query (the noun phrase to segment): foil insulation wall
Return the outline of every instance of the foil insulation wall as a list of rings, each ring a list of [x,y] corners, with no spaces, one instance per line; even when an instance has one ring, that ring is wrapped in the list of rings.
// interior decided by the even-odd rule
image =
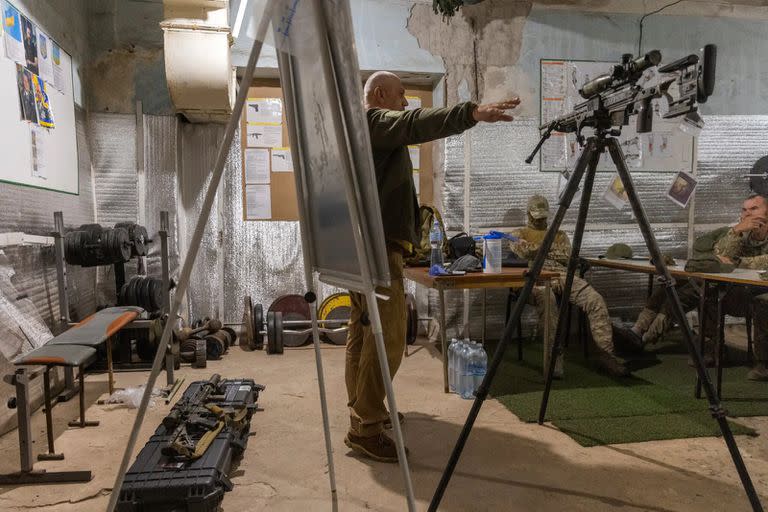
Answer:
[[[494,125],[482,124],[470,131],[470,232],[484,233],[490,228],[510,229],[524,225],[526,201],[533,194],[544,194],[550,201],[551,216],[555,212],[559,177],[558,173],[540,173],[537,164],[528,165],[523,162],[538,138],[537,118],[518,118],[514,123]],[[705,119],[707,124],[698,142],[698,171],[700,181],[695,198],[696,225],[725,224],[732,222],[738,214],[740,203],[748,191],[748,185],[743,176],[758,158],[768,153],[768,141],[764,136],[768,121],[767,116],[710,116]],[[633,172],[633,178],[662,250],[680,259],[687,255],[689,207],[683,210],[666,197],[677,168],[667,173]],[[628,207],[618,210],[601,198],[614,173],[601,172],[596,177],[582,251],[585,256],[597,256],[616,241],[626,242],[638,255],[647,254],[641,234]],[[597,268],[588,273],[588,279],[605,298],[612,315],[631,318],[642,305],[646,295],[647,277]],[[455,231],[464,230],[465,134],[446,140],[443,189],[443,209],[447,229]],[[502,329],[506,293],[488,292],[488,335],[497,338]],[[447,322],[450,326],[461,324],[463,301],[458,293],[448,300]],[[471,292],[470,297],[471,333],[480,333],[480,316],[481,292]],[[578,203],[576,200],[565,219],[563,229],[572,236]],[[437,311],[437,295],[430,293],[430,311]],[[527,313],[527,324],[536,320]]]
[[[161,262],[160,257],[161,245],[158,233],[160,228],[160,213],[166,210],[169,214],[169,231],[168,236],[169,268],[171,277],[177,276],[179,263],[179,226],[177,210],[178,198],[177,151],[178,121],[174,117],[144,115],[144,160],[145,186],[143,192],[143,224],[147,229],[149,236],[153,241],[149,246],[147,261],[147,275],[160,278],[161,274]]]
[[[180,145],[179,149],[180,161],[179,182],[180,186],[179,205],[179,246],[183,255],[185,255],[202,209],[202,204],[209,185],[218,147],[224,132],[224,126],[212,124],[200,125],[185,123],[179,123]],[[206,316],[222,318],[221,295],[224,284],[222,278],[220,254],[223,246],[223,237],[220,206],[217,199],[213,204],[191,276],[187,296],[187,307],[190,320],[200,319]],[[229,164],[224,173],[232,172]],[[221,198],[221,187],[216,197]]]
[[[136,148],[136,117],[128,114],[94,113],[89,116],[89,138],[91,145],[97,221],[103,226],[110,227],[119,222],[136,222],[138,218],[138,194]],[[114,304],[116,300],[116,288],[114,268],[110,266],[97,267],[97,279],[98,301],[100,305]],[[136,261],[126,264],[126,280],[136,273]]]

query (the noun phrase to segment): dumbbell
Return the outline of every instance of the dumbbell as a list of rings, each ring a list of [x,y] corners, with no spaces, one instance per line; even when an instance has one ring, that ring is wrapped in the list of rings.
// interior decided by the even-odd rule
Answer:
[[[216,319],[210,319],[201,326],[197,328],[185,327],[179,330],[176,334],[177,339],[181,342],[186,341],[198,333],[204,331],[208,331],[212,333],[221,330],[223,326],[220,320]]]

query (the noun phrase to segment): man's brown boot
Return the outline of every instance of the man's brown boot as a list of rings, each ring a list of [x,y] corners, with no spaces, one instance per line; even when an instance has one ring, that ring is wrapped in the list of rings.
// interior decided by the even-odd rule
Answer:
[[[369,437],[363,437],[348,433],[344,440],[347,447],[358,453],[381,462],[398,462],[398,458],[396,445],[394,441],[382,432],[382,433]],[[406,449],[406,455],[409,450]]]

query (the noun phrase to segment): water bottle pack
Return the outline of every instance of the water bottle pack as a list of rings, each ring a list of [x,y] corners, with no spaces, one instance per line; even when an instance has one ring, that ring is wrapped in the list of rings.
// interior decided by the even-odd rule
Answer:
[[[475,393],[485,376],[487,369],[487,355],[482,345],[467,339],[460,340],[453,338],[448,348],[449,390],[458,394],[465,399],[473,399]]]

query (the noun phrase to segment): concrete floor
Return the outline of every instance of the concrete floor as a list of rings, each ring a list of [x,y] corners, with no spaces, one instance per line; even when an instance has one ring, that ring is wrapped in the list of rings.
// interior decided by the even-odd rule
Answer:
[[[484,405],[440,510],[449,511],[689,511],[746,511],[750,509],[723,441],[718,437],[583,448],[553,427],[522,423],[495,400],[490,400]],[[268,356],[262,352],[244,352],[235,347],[222,361],[210,362],[207,369],[197,371],[185,366],[179,373],[189,381],[208,377],[214,371],[230,377],[250,377],[267,386],[259,401],[264,410],[253,417],[253,435],[243,458],[232,474],[235,489],[224,497],[224,512],[260,510],[305,512],[331,510],[313,351],[309,348],[288,350],[281,356]],[[88,418],[101,421],[100,426],[83,430],[66,428],[66,421],[76,416],[77,400],[55,406],[57,451],[65,452],[66,461],[37,463],[37,469],[91,469],[95,475],[90,483],[42,486],[0,487],[0,511],[103,511],[136,410],[95,404],[106,388],[106,375],[94,375],[87,378]],[[441,362],[431,346],[420,346],[403,364],[395,382],[399,407],[406,415],[405,432],[419,509],[425,510],[472,402],[442,393]],[[348,421],[343,375],[344,348],[327,346],[323,349],[341,510],[405,511],[399,467],[357,458],[342,444]],[[754,482],[768,506],[768,417],[739,420],[763,433],[758,438],[737,437]],[[10,472],[18,466],[16,431],[0,437],[0,472]],[[139,441],[138,451],[169,408],[161,401],[148,412]],[[44,418],[40,410],[34,416],[35,452],[45,451]],[[117,386],[138,385],[146,378],[146,373],[118,373]]]

